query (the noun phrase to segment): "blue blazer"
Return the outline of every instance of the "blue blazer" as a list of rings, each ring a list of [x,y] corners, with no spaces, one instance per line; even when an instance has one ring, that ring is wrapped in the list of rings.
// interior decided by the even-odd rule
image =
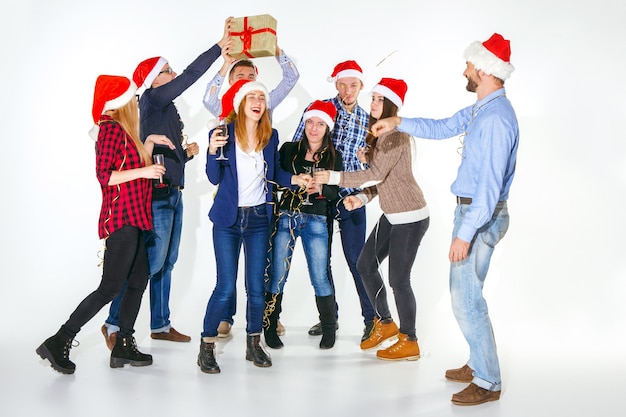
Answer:
[[[222,227],[230,227],[235,223],[238,212],[238,181],[236,159],[236,150],[234,128],[234,122],[227,125],[229,138],[233,138],[224,147],[224,155],[229,159],[226,161],[216,160],[219,153],[212,155],[207,152],[206,173],[210,183],[219,186],[209,213],[209,217],[213,224]],[[263,150],[263,156],[266,163],[266,180],[267,184],[266,203],[268,219],[268,224],[271,225],[273,221],[274,209],[275,185],[271,181],[292,189],[297,188],[291,185],[292,174],[282,169],[280,165],[280,155],[278,151],[279,138],[276,130],[272,128],[272,134],[269,142]],[[213,133],[211,129],[209,136]]]

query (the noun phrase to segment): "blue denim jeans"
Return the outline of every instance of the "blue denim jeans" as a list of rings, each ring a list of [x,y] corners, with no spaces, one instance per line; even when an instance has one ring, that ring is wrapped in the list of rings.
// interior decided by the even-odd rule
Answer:
[[[153,230],[144,232],[150,272],[150,301],[151,321],[150,326],[152,332],[159,332],[168,331],[171,326],[170,319],[169,299],[171,284],[171,274],[178,257],[182,228],[183,205],[182,192],[173,188],[167,198],[152,201],[153,221]],[[118,330],[119,311],[120,303],[126,287],[122,293],[112,301],[106,323],[111,333]]]
[[[360,303],[362,315],[365,323],[373,321],[375,314],[373,306],[368,297],[362,278],[359,273],[357,267],[357,262],[361,252],[365,243],[366,225],[366,212],[364,207],[351,211],[346,210],[342,201],[338,201],[338,205],[339,215],[338,219],[340,231],[342,246],[345,258],[354,280]]]
[[[247,334],[257,334],[262,332],[262,323],[265,304],[264,288],[265,282],[265,271],[268,263],[269,237],[269,228],[265,204],[253,207],[238,208],[238,215],[235,224],[229,227],[213,226],[213,242],[216,261],[217,276],[216,285],[208,302],[204,319],[202,337],[217,337],[217,329],[236,287],[240,251],[243,245],[245,261],[245,285],[247,296],[246,318],[247,322],[246,329]]]
[[[495,245],[503,238],[507,231],[509,223],[509,217],[506,202],[499,202],[490,221],[478,230],[471,244],[468,257],[462,261],[451,264],[450,275],[450,287],[452,307],[457,322],[470,348],[470,358],[467,365],[474,371],[473,383],[485,389],[496,391],[501,390],[501,376],[495,340],[486,302],[483,296],[483,287]],[[453,236],[455,236],[461,225],[465,214],[470,206],[466,205],[456,205]]]
[[[294,250],[298,237],[302,238],[303,249],[306,257],[310,280],[316,296],[321,297],[332,295],[333,291],[329,278],[329,260],[328,256],[329,250],[328,225],[326,216],[294,212],[281,211],[278,222],[277,230],[272,247],[271,278],[265,291],[274,294],[282,293],[288,276]]]

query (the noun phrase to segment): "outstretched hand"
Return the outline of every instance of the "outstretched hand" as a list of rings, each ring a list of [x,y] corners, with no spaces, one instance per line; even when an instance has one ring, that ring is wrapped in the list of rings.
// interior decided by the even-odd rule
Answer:
[[[392,130],[399,125],[401,121],[401,117],[391,117],[378,120],[370,129],[375,136],[379,136]]]

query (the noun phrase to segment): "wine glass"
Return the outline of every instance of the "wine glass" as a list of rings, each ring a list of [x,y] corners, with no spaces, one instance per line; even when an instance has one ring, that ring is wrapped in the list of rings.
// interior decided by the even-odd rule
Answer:
[[[219,135],[224,137],[226,140],[228,137],[227,132],[227,128],[225,124],[221,124],[215,129],[219,129]],[[224,155],[224,151],[223,150],[224,146],[223,146],[221,147],[220,148],[220,155],[215,159],[218,160],[222,160],[224,161],[229,159]]]
[[[153,155],[153,160],[154,164],[159,165],[164,165],[164,155],[162,154],[157,154]],[[159,183],[154,186],[157,188],[162,188],[167,186],[168,185],[163,182],[163,177],[162,174],[159,178]]]
[[[302,201],[302,205],[313,205],[312,201],[311,203],[309,197],[310,196],[306,189],[305,190],[306,198]],[[310,166],[306,166],[304,167],[305,173],[306,173],[310,175],[312,174],[312,167]]]
[[[319,192],[317,197],[315,198],[318,199],[323,199],[327,198],[323,195],[322,191],[323,189],[323,184],[319,184]],[[318,172],[326,170],[325,168],[319,167],[315,167],[313,171]]]

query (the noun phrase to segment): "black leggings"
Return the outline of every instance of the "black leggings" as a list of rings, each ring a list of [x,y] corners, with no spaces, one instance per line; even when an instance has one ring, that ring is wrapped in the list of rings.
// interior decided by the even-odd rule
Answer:
[[[107,238],[104,258],[102,278],[99,287],[85,298],[70,316],[64,327],[73,337],[79,332],[82,326],[92,318],[107,304],[120,293],[125,282],[129,283],[127,289],[121,301],[119,323],[121,336],[127,336],[133,333],[134,326],[140,307],[142,297],[148,282],[149,274],[147,255],[142,232],[139,228],[132,226],[124,226],[114,232]]]
[[[369,236],[358,259],[357,267],[367,291],[368,296],[375,310],[378,317],[382,319],[391,318],[391,314],[388,306],[386,289],[380,271],[380,263],[389,256],[389,284],[393,291],[397,309],[399,316],[400,332],[412,338],[416,337],[415,325],[417,308],[414,294],[410,282],[411,270],[421,241],[429,226],[429,218],[413,223],[392,225],[383,214]]]

